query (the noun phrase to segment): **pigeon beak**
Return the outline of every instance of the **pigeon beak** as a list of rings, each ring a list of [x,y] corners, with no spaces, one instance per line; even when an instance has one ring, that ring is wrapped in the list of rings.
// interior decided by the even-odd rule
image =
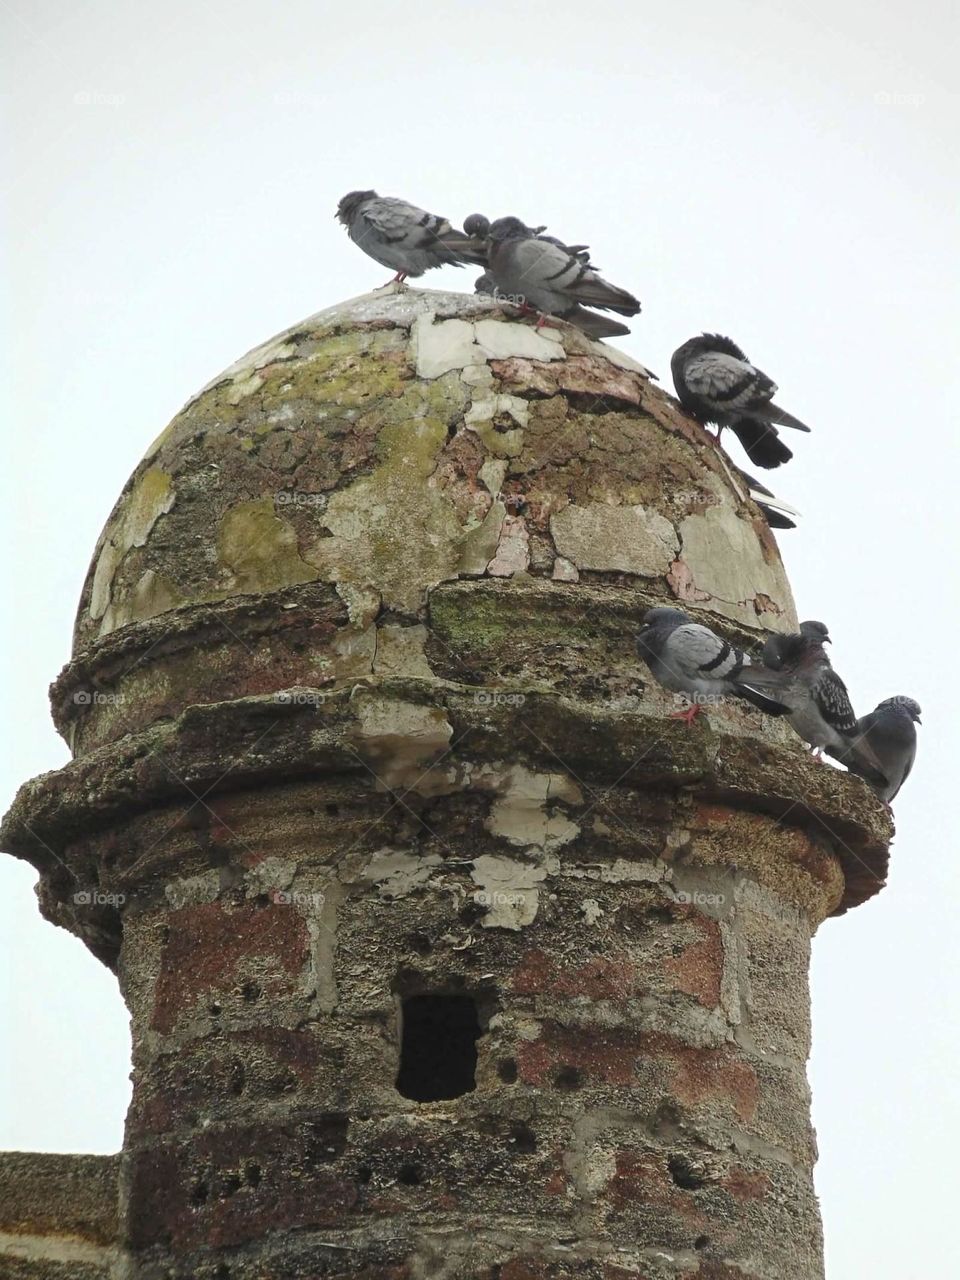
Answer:
[[[922,721],[920,715],[918,715],[914,718],[917,724],[922,724]]]

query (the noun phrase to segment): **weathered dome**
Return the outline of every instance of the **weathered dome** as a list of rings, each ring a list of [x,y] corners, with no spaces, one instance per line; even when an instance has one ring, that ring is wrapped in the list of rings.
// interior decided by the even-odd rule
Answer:
[[[485,580],[511,578],[549,633],[532,659],[538,679],[559,685],[571,677],[568,644],[588,640],[610,611],[630,614],[625,636],[651,599],[689,602],[734,623],[733,632],[788,628],[796,621],[789,588],[767,523],[711,441],[633,360],[565,325],[540,329],[512,320],[488,299],[429,291],[379,291],[320,313],[248,354],[193,398],[149,449],[110,516],[95,552],[77,616],[74,658],[55,690],[57,724],[79,752],[182,710],[201,686],[206,701],[303,685],[332,687],[389,672],[480,678],[479,637],[458,652],[455,615],[483,609]],[[640,673],[628,647],[613,663],[614,688],[638,690]],[[287,644],[257,646],[258,626],[277,631],[278,609]]]
[[[111,515],[84,591],[73,660],[54,685],[54,711],[76,759],[22,786],[0,833],[2,846],[38,867],[40,908],[116,969],[132,1016],[134,1088],[120,1170],[121,1266],[129,1277],[316,1276],[577,1277],[719,1275],[823,1276],[807,1086],[809,943],[819,923],[876,893],[886,876],[889,814],[861,780],[813,761],[789,727],[731,699],[688,726],[636,656],[634,633],[651,603],[677,601],[743,644],[796,620],[771,534],[712,441],[633,363],[564,326],[539,332],[481,298],[385,291],[321,314],[248,356],[190,402],[151,450]]]

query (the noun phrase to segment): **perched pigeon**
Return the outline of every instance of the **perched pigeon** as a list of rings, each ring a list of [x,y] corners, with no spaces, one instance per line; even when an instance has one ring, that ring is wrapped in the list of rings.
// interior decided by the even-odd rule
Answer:
[[[780,439],[777,424],[807,432],[809,427],[771,402],[778,388],[768,376],[750,364],[742,350],[728,338],[713,334],[705,334],[684,343],[671,357],[671,367],[678,398],[685,409],[702,424],[713,422],[718,426],[717,440],[724,427],[730,427],[738,437],[748,456],[755,465],[769,469],[780,465],[793,455]]]
[[[690,709],[676,712],[673,717],[691,723],[702,709],[702,700],[727,695],[744,699],[762,711],[774,715],[786,714],[790,708],[776,698],[754,688],[752,677],[755,670],[748,655],[717,635],[708,627],[693,622],[687,614],[678,609],[659,607],[648,611],[636,639],[638,653],[661,686],[692,698]]]
[[[563,246],[537,236],[517,218],[505,217],[490,224],[487,240],[488,250],[487,268],[495,282],[499,296],[526,310],[540,312],[539,324],[546,323],[546,316],[558,316],[573,323],[592,336],[609,336],[630,332],[625,326],[592,314],[583,308],[591,307],[631,316],[640,312],[640,303],[630,293],[608,283],[587,263]]]
[[[397,198],[379,196],[375,190],[349,192],[339,203],[336,216],[345,227],[351,240],[376,261],[395,270],[396,274],[391,283],[402,283],[408,276],[420,277],[426,270],[448,264],[460,267],[466,262],[485,263],[485,258],[471,237],[453,229],[448,221]]]
[[[765,515],[768,524],[771,528],[784,529],[796,528],[796,525],[792,517],[801,515],[798,511],[775,496],[770,489],[741,469],[737,468],[741,477],[748,486],[750,497]]]
[[[858,738],[869,748],[879,764],[886,779],[886,786],[876,786],[877,793],[888,805],[893,801],[912,770],[917,748],[917,734],[914,725],[921,723],[921,708],[917,702],[906,696],[894,696],[883,701],[871,712],[859,719],[856,726]],[[861,773],[859,763],[848,754],[837,756],[853,773]]]
[[[762,651],[762,661],[764,666],[772,670],[781,670],[798,662],[808,646],[817,644],[832,643],[827,626],[822,621],[809,620],[800,623],[799,633],[775,633],[768,636]]]
[[[629,334],[628,327],[618,322],[578,307],[564,317],[594,339]],[[552,245],[584,264],[591,265],[595,272],[598,268],[590,264],[589,245],[567,245],[555,237],[544,235],[545,226],[532,228],[525,228],[531,237]],[[490,221],[482,214],[472,214],[463,223],[464,232],[473,238],[480,252],[487,252]],[[498,287],[492,274],[488,268],[475,282],[475,292],[498,297]]]
[[[831,640],[823,622],[809,621],[801,624],[800,633],[769,636],[762,654],[763,666],[750,674],[754,687],[789,706],[789,723],[801,738],[814,748],[818,759],[824,749],[856,767],[856,772],[875,786],[887,786],[887,781],[880,763],[868,744],[859,737],[857,720],[844,682],[833,669],[823,646]]]
[[[545,235],[546,225],[530,228],[524,225],[524,229],[530,235],[553,245],[576,257],[583,263],[590,263],[589,245],[568,245],[556,237]],[[471,237],[482,251],[486,252],[491,223],[483,214],[471,214],[464,221],[463,227],[464,233]],[[600,270],[595,265],[593,270]]]

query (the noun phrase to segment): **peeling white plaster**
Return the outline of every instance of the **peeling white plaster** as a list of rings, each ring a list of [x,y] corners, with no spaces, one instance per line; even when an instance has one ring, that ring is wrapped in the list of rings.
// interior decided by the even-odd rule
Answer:
[[[433,871],[443,861],[439,855],[433,854],[420,857],[398,850],[384,848],[373,853],[367,865],[361,872],[362,877],[377,884],[379,893],[383,898],[394,899],[402,897],[428,882]]]
[[[580,905],[580,909],[588,926],[592,926],[605,914],[596,899],[584,899]]]
[[[473,896],[475,901],[488,908],[480,924],[485,928],[503,928],[516,931],[535,920],[539,904],[539,887],[549,874],[555,874],[559,864],[556,858],[545,858],[538,864],[522,863],[513,859],[492,855],[483,855],[475,860],[471,873],[473,880],[479,887]]]
[[[506,413],[523,429],[529,424],[529,406],[527,400],[508,393],[500,393],[473,400],[465,415],[465,425],[471,426],[478,422],[488,422]]]
[[[471,779],[467,777],[466,784],[495,792],[498,796],[484,825],[490,832],[519,847],[553,850],[573,841],[580,834],[580,827],[560,813],[548,815],[546,809],[548,801],[560,801],[573,805],[583,804],[583,797],[579,788],[567,775],[533,772],[520,765],[505,765],[499,766],[485,766]]]
[[[433,379],[453,370],[471,369],[471,385],[488,385],[476,371],[477,367],[489,359],[523,358],[547,361],[563,359],[566,353],[558,338],[527,325],[491,319],[472,322],[459,318],[438,320],[434,312],[426,311],[417,316],[412,329],[413,349],[418,376],[427,379]]]
[[[665,863],[652,863],[638,862],[617,858],[613,863],[588,866],[564,866],[561,873],[566,878],[595,880],[602,883],[618,884],[623,883],[656,883],[662,881],[669,870]]]
[[[93,579],[89,609],[90,616],[94,619],[103,617],[109,605],[114,574],[130,548],[144,546],[157,520],[172,508],[176,495],[171,479],[165,472],[151,467],[143,473],[126,498],[120,516],[107,530]],[[105,625],[100,632],[111,629]]]
[[[705,592],[716,612],[755,626],[759,615],[753,601],[757,596],[766,595],[793,621],[795,615],[792,595],[782,566],[777,560],[770,564],[762,555],[755,531],[749,522],[739,518],[730,506],[717,504],[685,518],[678,528],[683,548],[682,557],[690,571],[697,592]],[[771,611],[765,614],[768,620],[783,616]]]
[[[241,381],[234,381],[233,386],[227,396],[228,402],[232,405],[237,405],[244,399],[258,391],[264,384],[265,380],[258,372]]]
[[[496,554],[487,567],[487,572],[494,577],[511,577],[516,574],[526,572],[530,565],[529,538],[525,520],[521,517],[508,515],[503,518]]]
[[[377,645],[373,671],[375,675],[383,677],[406,677],[430,679],[433,674],[425,655],[425,645],[428,635],[427,628],[422,625],[404,627],[390,624],[380,627],[377,634]]]
[[[444,712],[439,709],[364,693],[356,700],[358,719],[352,737],[362,758],[366,760],[377,779],[377,789],[390,789],[401,786],[412,788],[422,795],[448,794],[453,788],[449,770],[430,769],[429,764],[447,750],[453,732]]]
[[[424,379],[434,379],[448,372],[476,363],[479,354],[474,339],[474,325],[458,318],[434,323],[434,316],[429,313],[418,318],[414,324],[412,332],[417,374]]]
[[[380,609],[381,597],[378,591],[370,587],[348,582],[340,581],[335,584],[336,593],[346,604],[350,623],[359,628],[366,628],[374,621]]]
[[[566,558],[558,556],[554,563],[552,577],[555,581],[575,582],[579,581],[579,572],[574,564]]]
[[[559,337],[555,336],[556,331],[538,330],[529,325],[490,319],[476,321],[475,328],[477,341],[488,359],[523,358],[548,361],[565,358],[565,352]]]
[[[648,577],[656,577],[666,572],[681,546],[676,531],[666,518],[641,506],[614,506],[602,504],[579,505],[571,504],[551,517],[550,525],[557,552],[580,569],[627,572]]]
[[[496,497],[500,492],[506,476],[508,464],[505,460],[488,458],[481,467],[478,473],[478,478],[485,485],[492,496]]]

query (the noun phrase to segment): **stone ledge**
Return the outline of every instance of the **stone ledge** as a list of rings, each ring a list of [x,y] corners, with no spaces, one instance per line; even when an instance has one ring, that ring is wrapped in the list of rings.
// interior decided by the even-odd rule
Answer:
[[[78,1238],[90,1244],[106,1245],[113,1242],[117,1235],[117,1183],[119,1171],[119,1156],[20,1152],[2,1152],[0,1156],[0,1234],[35,1237],[50,1236]]]
[[[318,776],[381,773],[389,786],[410,787],[443,756],[450,763],[501,760],[508,742],[513,757],[550,772],[562,768],[576,778],[636,790],[661,790],[734,809],[767,815],[812,833],[833,848],[843,867],[847,887],[833,914],[841,914],[879,891],[887,875],[890,814],[862,781],[798,753],[712,729],[707,718],[692,730],[676,721],[637,711],[606,708],[536,689],[483,691],[448,682],[400,679],[335,691],[301,688],[288,691],[286,702],[273,695],[191,707],[172,722],[157,724],[23,785],[0,830],[1,846],[68,888],[62,851],[78,839],[185,795],[231,792]]]

